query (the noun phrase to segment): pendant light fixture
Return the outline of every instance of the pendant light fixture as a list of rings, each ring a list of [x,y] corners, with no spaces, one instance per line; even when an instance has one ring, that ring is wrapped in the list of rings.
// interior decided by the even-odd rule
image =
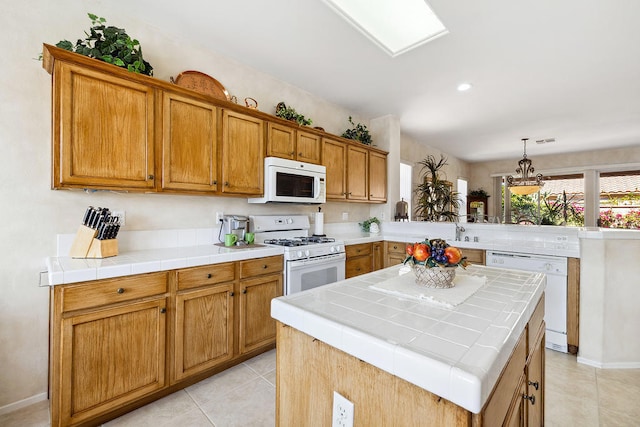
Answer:
[[[529,138],[523,138],[524,150],[523,158],[518,163],[518,167],[515,172],[521,176],[515,178],[511,175],[506,178],[510,192],[514,194],[523,195],[528,195],[538,192],[544,184],[541,174],[533,175],[535,170],[530,159],[527,158],[526,149],[526,143]]]

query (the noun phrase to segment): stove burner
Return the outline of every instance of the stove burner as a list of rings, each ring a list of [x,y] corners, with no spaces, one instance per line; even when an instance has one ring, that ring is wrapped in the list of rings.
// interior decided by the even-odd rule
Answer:
[[[298,237],[291,239],[268,239],[264,240],[264,244],[271,244],[281,246],[293,247],[324,243],[330,243],[335,242],[335,238],[330,238],[314,236],[309,237]]]

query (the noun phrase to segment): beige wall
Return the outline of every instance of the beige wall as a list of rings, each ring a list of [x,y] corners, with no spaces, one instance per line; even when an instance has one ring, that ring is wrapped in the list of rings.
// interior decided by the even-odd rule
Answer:
[[[441,154],[447,159],[447,164],[444,168],[443,178],[453,183],[454,188],[457,192],[457,178],[469,178],[470,169],[468,163],[430,146],[425,143],[421,143],[408,136],[403,134],[401,140],[400,159],[402,162],[413,166],[412,183],[412,188],[416,188],[421,181],[423,174],[421,171],[422,166],[418,163],[429,155],[433,155],[438,160]],[[416,207],[416,199],[414,194],[411,206]],[[414,214],[411,213],[412,219]]]
[[[90,5],[80,0],[35,0],[27,2],[12,2],[0,15],[0,33],[7,49],[0,59],[3,77],[0,81],[0,190],[2,235],[0,245],[0,411],[17,407],[11,405],[24,399],[42,399],[46,397],[48,346],[48,288],[38,287],[39,272],[45,269],[44,258],[55,254],[55,236],[59,233],[74,233],[87,206],[104,206],[127,211],[127,230],[213,227],[216,211],[242,214],[265,213],[312,213],[317,207],[249,205],[245,199],[197,196],[126,194],[112,192],[50,191],[51,114],[50,109],[51,78],[36,59],[43,42],[54,44],[64,38],[76,41],[91,24],[85,13],[90,12],[106,17],[108,23],[124,28],[142,43],[146,59],[155,67],[155,77],[166,80],[184,70],[200,70],[215,77],[240,99],[250,96],[257,100],[261,111],[272,112],[277,102],[284,101],[330,132],[339,134],[348,127],[348,116],[353,115],[355,120],[367,124],[368,120],[318,97],[227,58],[210,54],[188,41],[168,37],[165,32],[125,15],[109,2],[96,2]],[[349,212],[349,221],[361,221],[369,217],[370,206],[365,204],[329,203],[323,208],[326,222],[342,222],[342,212]]]

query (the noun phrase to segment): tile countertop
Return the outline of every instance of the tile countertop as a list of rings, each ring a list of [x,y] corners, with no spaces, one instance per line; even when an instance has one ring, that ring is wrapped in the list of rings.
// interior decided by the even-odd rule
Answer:
[[[471,265],[466,271],[470,274],[487,277],[487,283],[463,303],[450,309],[417,300],[393,296],[368,287],[399,275],[413,274],[407,266],[395,266],[318,288],[272,300],[272,317],[332,346],[446,399],[474,413],[480,412],[536,306],[545,286],[544,274]]]
[[[238,249],[227,248],[209,244],[205,245],[139,250],[122,251],[118,256],[101,259],[75,259],[67,256],[55,257],[47,257],[46,262],[49,286],[131,275],[227,262],[264,257],[283,254],[283,249],[278,247],[270,247],[259,245]]]

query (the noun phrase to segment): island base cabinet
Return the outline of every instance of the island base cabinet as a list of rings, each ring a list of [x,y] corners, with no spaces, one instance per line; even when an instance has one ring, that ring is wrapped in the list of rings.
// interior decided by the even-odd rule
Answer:
[[[354,426],[392,426],[396,425],[415,426],[431,425],[436,426],[471,426],[471,414],[464,409],[444,399],[332,347],[293,328],[278,322],[277,333],[276,426],[332,426],[333,392],[335,391],[354,403]]]

